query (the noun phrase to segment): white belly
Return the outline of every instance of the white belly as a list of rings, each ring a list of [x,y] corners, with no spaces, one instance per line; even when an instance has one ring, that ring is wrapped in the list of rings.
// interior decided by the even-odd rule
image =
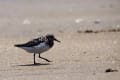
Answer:
[[[41,53],[46,51],[50,49],[50,47],[44,43],[40,43],[42,44],[32,47],[22,47],[22,49],[23,49],[30,53]]]

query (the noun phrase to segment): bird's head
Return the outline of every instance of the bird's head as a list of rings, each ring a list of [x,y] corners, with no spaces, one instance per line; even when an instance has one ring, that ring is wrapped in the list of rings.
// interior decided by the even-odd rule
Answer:
[[[60,42],[59,40],[55,38],[53,34],[50,34],[46,35],[46,37],[48,40]]]

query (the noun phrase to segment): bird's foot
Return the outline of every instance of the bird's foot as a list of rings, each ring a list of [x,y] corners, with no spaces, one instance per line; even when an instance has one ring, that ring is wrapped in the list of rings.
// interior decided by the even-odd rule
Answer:
[[[41,63],[34,63],[34,65],[39,65]]]
[[[40,56],[38,57],[48,62],[53,62],[49,60]]]
[[[47,59],[45,60],[48,62],[53,62]]]

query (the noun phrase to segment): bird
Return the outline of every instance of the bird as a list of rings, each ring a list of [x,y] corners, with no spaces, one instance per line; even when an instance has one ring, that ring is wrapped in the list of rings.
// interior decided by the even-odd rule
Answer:
[[[14,46],[25,50],[26,51],[30,53],[33,53],[34,60],[34,64],[37,64],[35,60],[35,55],[38,54],[39,54],[39,58],[40,58],[48,62],[53,62],[43,57],[41,57],[41,53],[45,52],[52,48],[54,44],[54,41],[56,41],[60,43],[60,42],[62,42],[55,38],[56,37],[52,34],[46,34],[48,35],[38,37],[38,38],[33,39],[25,43],[21,44],[15,44]]]

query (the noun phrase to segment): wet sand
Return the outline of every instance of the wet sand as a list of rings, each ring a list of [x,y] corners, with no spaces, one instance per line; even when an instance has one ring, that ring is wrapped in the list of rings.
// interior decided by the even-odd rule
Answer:
[[[40,79],[49,80],[53,79],[62,80],[60,79],[66,80],[70,80],[68,79],[75,80],[73,79],[80,80],[86,80],[90,79],[95,80],[118,80],[120,79],[119,77],[120,71],[119,73],[120,67],[120,61],[119,56],[120,58],[119,52],[120,44],[119,40],[120,40],[119,34],[120,36],[120,32],[115,32],[97,33],[99,34],[91,33],[79,33],[75,32],[77,33],[69,33],[71,34],[65,33],[60,33],[56,35],[59,39],[60,40],[62,41],[61,44],[57,43],[55,45],[52,49],[41,55],[53,61],[49,63],[40,59],[37,56],[39,55],[36,55],[36,61],[40,64],[36,65],[33,65],[33,54],[28,53],[20,49],[14,47],[13,44],[20,43],[24,42],[28,40],[28,38],[15,38],[9,39],[11,38],[5,39],[1,39],[0,44],[1,44],[0,49],[1,49],[0,62],[0,79],[3,80],[27,80]],[[106,73],[105,70],[110,68],[113,69],[118,70],[118,72],[116,72]]]

